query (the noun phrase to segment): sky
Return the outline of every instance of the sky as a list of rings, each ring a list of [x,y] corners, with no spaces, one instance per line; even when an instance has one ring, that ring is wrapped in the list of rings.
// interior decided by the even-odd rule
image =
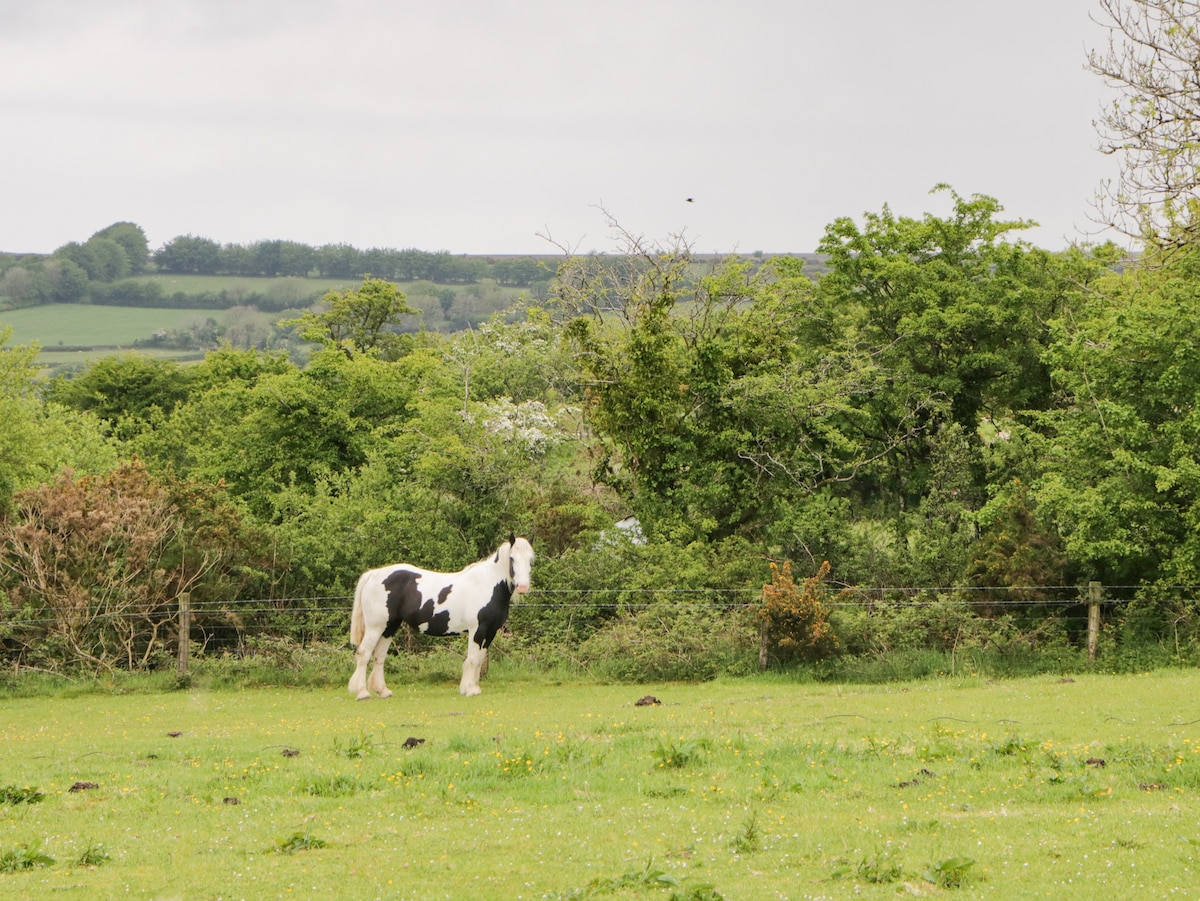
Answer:
[[[474,254],[544,254],[620,250],[611,222],[651,243],[686,242],[698,253],[810,253],[833,220],[888,208],[899,216],[946,215],[951,199],[930,189],[945,182],[963,197],[982,193],[1001,201],[1005,217],[1038,222],[1020,237],[1050,251],[1097,237],[1092,201],[1105,180],[1117,177],[1116,161],[1099,153],[1093,120],[1117,95],[1084,67],[1087,51],[1108,41],[1093,0],[324,0],[0,0],[0,251],[47,253],[121,220],[143,226],[152,250],[185,233],[235,245],[273,239]]]

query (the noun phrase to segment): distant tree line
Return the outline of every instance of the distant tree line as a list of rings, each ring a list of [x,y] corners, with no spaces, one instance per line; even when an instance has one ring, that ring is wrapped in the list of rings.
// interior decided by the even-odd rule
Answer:
[[[170,292],[158,285],[136,277],[150,272],[257,278],[277,277],[359,279],[371,276],[397,282],[425,281],[442,285],[474,285],[490,280],[503,287],[546,289],[555,273],[535,257],[483,257],[408,249],[358,249],[346,244],[314,246],[286,240],[267,240],[244,244],[222,244],[207,238],[188,235],[175,237],[151,253],[144,230],[132,222],[119,222],[97,232],[84,242],[70,241],[47,256],[28,254],[0,254],[0,308],[26,307],[46,303],[87,302],[127,306],[186,308],[222,308],[234,305],[252,305],[265,310],[287,309],[287,300],[261,291],[255,297],[233,296],[228,291]]]
[[[335,278],[361,278],[369,276],[400,282],[424,280],[442,284],[473,284],[489,278],[505,286],[529,287],[538,282],[548,282],[554,275],[533,257],[489,258],[452,254],[447,251],[429,252],[411,248],[401,249],[376,248],[361,250],[347,244],[330,244],[316,247],[292,241],[272,240],[245,244],[221,244],[208,238],[187,235],[174,238],[153,254],[153,260],[160,272],[257,277],[292,276],[317,276]]]
[[[32,306],[44,303],[69,303],[87,299],[94,286],[115,283],[146,271],[150,258],[146,236],[141,227],[129,222],[119,222],[97,232],[85,242],[68,242],[48,257],[29,254],[0,254],[0,300],[8,307]]]

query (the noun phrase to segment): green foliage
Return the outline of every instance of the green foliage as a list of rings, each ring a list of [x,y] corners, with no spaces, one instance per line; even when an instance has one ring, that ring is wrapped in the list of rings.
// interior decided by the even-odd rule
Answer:
[[[738,451],[748,445],[736,406],[728,401],[727,388],[772,343],[769,336],[759,336],[747,326],[744,307],[762,288],[747,275],[747,267],[732,264],[696,281],[690,274],[690,257],[685,248],[653,249],[637,247],[627,267],[615,267],[582,259],[560,274],[558,304],[574,317],[565,328],[581,363],[589,419],[617,452],[607,463],[609,474],[627,473],[636,488],[636,511],[651,534],[669,535],[679,541],[728,535],[747,519],[758,521],[756,513],[769,498],[749,491],[758,470],[752,461],[739,458]]]
[[[0,852],[0,874],[13,874],[39,867],[52,866],[56,861],[41,851],[41,841],[24,844],[12,850]]]
[[[130,272],[137,273],[145,269],[149,261],[148,240],[144,231],[139,225],[131,222],[118,222],[96,232],[92,237],[111,240],[120,246],[126,258]]]
[[[104,850],[104,846],[96,842],[89,842],[79,856],[74,862],[76,866],[94,868],[112,862],[113,857]]]
[[[711,743],[706,739],[683,739],[677,742],[671,739],[664,739],[652,750],[651,755],[659,768],[672,769],[682,769],[697,765],[711,749]]]
[[[836,611],[833,620],[837,633],[842,636],[846,651],[852,654],[888,654],[898,651],[933,650],[944,651],[1005,646],[1018,640],[1020,632],[1011,620],[1002,616],[988,619],[979,616],[966,596],[941,596],[928,592],[903,599],[882,599],[870,604],[843,606]],[[1050,636],[1043,635],[1044,643]]]
[[[963,856],[956,856],[946,858],[931,864],[924,874],[925,880],[943,888],[957,888],[963,886],[972,874],[972,870],[975,864],[975,859]]]
[[[116,463],[116,450],[94,417],[65,410],[58,404],[43,404],[37,395],[36,346],[5,347],[11,328],[0,326],[0,419],[3,423],[0,433],[0,514],[9,509],[12,494],[19,489],[31,487],[51,477],[63,466],[77,466],[84,472],[104,472]]]
[[[656,680],[706,680],[725,674],[746,674],[757,667],[756,635],[745,612],[716,609],[705,603],[675,601],[667,603],[650,603],[639,609],[635,608],[593,633],[569,653],[586,671],[597,677],[622,681],[641,682]]]
[[[1109,279],[1059,323],[1048,358],[1064,394],[1064,402],[1040,418],[1046,471],[1032,488],[1039,505],[1049,513],[1063,535],[1065,552],[1091,577],[1108,583],[1129,584],[1160,579],[1189,584],[1200,575],[1200,547],[1194,513],[1200,493],[1200,465],[1195,440],[1200,424],[1191,387],[1200,376],[1200,337],[1197,313],[1200,295],[1183,262],[1172,268],[1140,270],[1119,279]]]
[[[94,481],[136,456],[177,526],[160,553],[167,581],[189,560],[206,570],[193,584],[198,634],[214,656],[237,649],[278,662],[277,680],[320,678],[302,643],[345,634],[347,598],[362,569],[400,560],[449,571],[481,558],[512,530],[532,534],[539,553],[535,593],[516,604],[503,648],[523,667],[545,660],[604,679],[707,678],[754,667],[756,615],[767,616],[775,658],[807,678],[892,678],[901,673],[1077,665],[1081,629],[1069,608],[1086,580],[1142,586],[1135,603],[1105,611],[1104,666],[1192,659],[1194,605],[1157,587],[1200,582],[1200,474],[1193,388],[1200,376],[1195,257],[1185,253],[1155,270],[1128,265],[1111,246],[1048,255],[1013,239],[1026,222],[1004,220],[997,200],[941,189],[949,213],[912,218],[883,211],[830,224],[823,245],[828,267],[814,280],[796,259],[698,261],[681,241],[662,248],[622,231],[626,253],[568,259],[543,310],[526,306],[482,321],[481,285],[438,298],[429,263],[445,264],[459,285],[480,274],[444,255],[374,254],[385,278],[418,277],[428,307],[475,325],[455,335],[414,333],[408,298],[383,277],[328,292],[324,307],[291,321],[320,345],[302,367],[281,355],[222,348],[191,367],[139,357],[116,357],[45,384],[38,380],[35,348],[0,348],[0,511],[23,489],[60,486],[62,466]],[[366,256],[341,245],[317,249],[279,240],[228,248],[188,236],[165,247],[157,265],[173,274],[89,284],[97,297],[131,282],[202,290],[189,271],[288,274],[275,300],[307,301],[310,273],[348,272]],[[62,659],[66,640],[37,627],[48,593],[10,565],[0,585],[4,645],[22,667]],[[120,222],[45,263],[18,262],[3,277],[39,296],[81,274],[107,272],[113,249],[138,256],[138,227]],[[817,570],[860,592],[836,598],[778,584],[775,610],[755,609],[765,559]],[[156,602],[158,625],[121,666],[164,665],[172,627],[167,604]],[[92,589],[129,597],[130,552],[123,551]],[[222,679],[250,678],[255,662],[231,653],[219,663]],[[428,641],[411,645],[431,669],[448,665]],[[629,514],[641,521],[637,542],[611,526]],[[531,276],[513,264],[506,283]]]
[[[385,359],[396,359],[410,348],[409,340],[393,331],[404,316],[420,312],[406,303],[404,294],[392,283],[376,278],[366,278],[359,289],[329,292],[321,300],[322,311],[306,313],[298,319],[282,322],[281,326],[295,326],[300,338],[340,349],[349,356],[373,351]]]
[[[34,804],[44,800],[45,794],[35,789],[11,784],[0,786],[0,803],[15,806],[21,804]]]
[[[1027,485],[1015,478],[1010,484],[997,487],[994,496],[978,514],[980,534],[973,550],[972,573],[974,582],[979,585],[1012,586],[1010,593],[1013,598],[1023,600],[1046,599],[1030,586],[1050,586],[1067,584],[1067,562],[1058,533],[1042,521]]]
[[[288,854],[324,848],[328,846],[328,842],[312,835],[310,822],[304,831],[298,831],[287,837],[277,841],[273,850],[279,853]]]
[[[749,854],[759,852],[762,848],[762,836],[757,817],[757,811],[753,811],[743,824],[741,829],[736,833],[730,842],[731,849],[737,854]]]
[[[196,618],[201,628],[237,627],[231,601],[244,586],[269,587],[269,579],[255,567],[266,562],[267,552],[260,533],[243,523],[217,491],[191,483],[157,480],[137,461],[123,464],[105,475],[78,477],[66,470],[51,484],[17,493],[13,515],[0,521],[0,577],[10,582],[7,603],[15,617],[4,653],[17,662],[54,669],[106,671],[147,667],[159,663],[174,624],[178,597],[187,591],[204,611]]]
[[[640,893],[641,890],[672,889],[680,885],[679,880],[663,869],[654,865],[651,858],[642,869],[633,869],[626,871],[621,877],[598,877],[590,881],[585,888],[556,896],[562,899],[576,899],[628,892]],[[672,894],[671,899],[691,896]]]
[[[899,882],[904,877],[904,870],[897,853],[894,849],[883,849],[864,856],[854,863],[840,859],[833,871],[833,878],[838,879],[853,876],[869,884],[888,884]]]
[[[898,377],[925,386],[930,393],[948,399],[950,419],[973,431],[984,405],[995,400],[1011,405],[1012,397],[990,393],[999,390],[1027,392],[1039,383],[1047,393],[1046,373],[1039,365],[1038,341],[1045,335],[1038,315],[1050,309],[1047,296],[1029,284],[1030,251],[1000,241],[1007,233],[1029,227],[1031,222],[996,220],[1003,208],[995,199],[981,195],[965,198],[941,184],[933,190],[949,192],[954,208],[946,219],[927,214],[920,220],[894,216],[886,206],[880,214],[867,214],[862,230],[849,219],[840,219],[828,227],[819,249],[829,255],[829,274],[821,280],[820,290],[851,303],[862,313],[863,338],[886,350]]]
[[[130,353],[108,357],[90,364],[82,371],[67,378],[57,377],[50,384],[47,396],[61,405],[93,414],[104,421],[123,438],[131,438],[147,428],[155,413],[168,415],[190,394],[192,373],[172,361],[154,359],[138,353]]]
[[[346,739],[334,739],[334,750],[338,755],[351,759],[360,759],[370,756],[378,751],[380,746],[379,740],[374,736],[361,731],[357,736]]]
[[[371,450],[399,431],[410,415],[411,382],[405,369],[361,355],[349,357],[334,349],[316,353],[307,369],[266,367],[246,378],[235,376],[197,393],[139,437],[133,444],[150,464],[171,469],[182,476],[224,486],[263,522],[273,519],[283,496],[294,487],[308,495],[320,479],[335,477],[365,463]]]

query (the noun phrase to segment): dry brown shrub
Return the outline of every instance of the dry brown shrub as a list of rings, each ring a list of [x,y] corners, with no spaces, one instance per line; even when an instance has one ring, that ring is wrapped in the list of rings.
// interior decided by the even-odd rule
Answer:
[[[813,576],[803,580],[800,586],[795,585],[790,563],[786,561],[780,566],[770,563],[771,581],[763,586],[763,601],[756,613],[762,629],[766,649],[774,652],[781,659],[814,662],[827,658],[838,651],[840,643],[829,621],[829,611],[823,600],[828,591],[823,582],[829,571],[829,562],[824,562]]]

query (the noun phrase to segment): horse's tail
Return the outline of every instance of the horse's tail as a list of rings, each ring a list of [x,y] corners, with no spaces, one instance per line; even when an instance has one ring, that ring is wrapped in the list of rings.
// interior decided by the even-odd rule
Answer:
[[[365,636],[365,628],[362,596],[366,577],[366,573],[359,579],[355,589],[351,620],[350,639],[352,645],[357,649]]]

